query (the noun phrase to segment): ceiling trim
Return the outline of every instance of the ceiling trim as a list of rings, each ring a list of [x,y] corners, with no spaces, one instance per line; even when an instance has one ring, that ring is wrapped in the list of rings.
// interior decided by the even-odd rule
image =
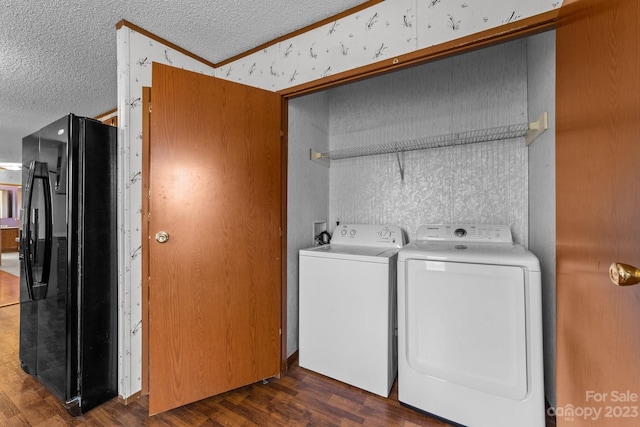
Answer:
[[[277,92],[286,98],[291,98],[394,71],[493,45],[555,29],[559,8],[537,15],[447,42],[421,49],[386,60],[349,70],[299,85],[283,89]],[[184,54],[213,68],[217,68],[259,51],[265,48],[367,8],[385,0],[371,0],[362,4],[266,43],[216,64],[194,54],[126,20],[122,20],[116,24],[116,30],[125,26]]]
[[[116,25],[116,31],[124,26],[125,26],[149,38],[165,45],[183,54],[207,65],[213,68],[217,67],[215,64],[199,56],[192,53],[177,45],[154,34],[140,27],[125,20],[120,20]]]
[[[555,9],[548,12],[543,13],[511,23],[503,25],[447,42],[421,49],[389,59],[349,70],[278,91],[284,97],[291,98],[352,82],[436,60],[520,38],[555,29],[559,9]]]
[[[335,15],[329,17],[323,20],[314,23],[295,31],[284,35],[275,39],[260,45],[252,49],[217,63],[215,67],[220,67],[230,63],[281,42],[317,28],[368,8],[376,4],[383,2],[385,0],[370,0],[366,2]]]
[[[247,51],[217,63],[214,63],[197,55],[130,22],[123,19],[116,24],[116,31],[125,26],[165,45],[213,68],[217,68],[225,65],[264,49],[280,42],[286,40],[342,18],[358,12],[379,3],[385,0],[370,0],[366,2],[335,15],[333,15],[325,19],[314,23],[300,29],[267,42]]]

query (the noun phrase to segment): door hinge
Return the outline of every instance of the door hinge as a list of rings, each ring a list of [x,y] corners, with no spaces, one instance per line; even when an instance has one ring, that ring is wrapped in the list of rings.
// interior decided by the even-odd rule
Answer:
[[[148,112],[151,113],[152,113],[152,104],[150,101],[148,104]]]
[[[280,237],[283,237],[283,231],[281,227],[279,227],[279,231]]]

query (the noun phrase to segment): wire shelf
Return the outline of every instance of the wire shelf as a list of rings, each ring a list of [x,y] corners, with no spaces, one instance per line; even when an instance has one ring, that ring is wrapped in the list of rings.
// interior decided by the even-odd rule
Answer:
[[[526,136],[529,129],[528,123],[494,128],[421,138],[416,139],[382,144],[373,146],[342,149],[319,153],[321,156],[333,160],[374,155],[428,149],[498,140],[508,139],[522,137]]]
[[[404,152],[484,142],[524,137],[527,146],[548,129],[548,115],[545,111],[536,122],[517,124],[478,130],[469,131],[388,143],[373,146],[350,148],[320,152],[310,149],[310,159],[326,166],[330,166],[331,160],[395,153],[397,158],[401,179],[404,180]],[[402,159],[399,157],[402,152]]]

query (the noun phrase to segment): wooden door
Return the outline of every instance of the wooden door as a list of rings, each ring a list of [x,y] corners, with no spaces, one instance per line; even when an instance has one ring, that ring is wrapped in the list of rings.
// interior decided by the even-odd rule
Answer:
[[[277,94],[154,63],[152,72],[150,144],[149,297],[149,412],[154,414],[280,374],[281,338],[281,97]],[[154,239],[158,232],[166,232],[169,237],[164,244]]]
[[[565,4],[560,12],[557,31],[557,280],[557,426],[640,426],[640,290],[640,286],[616,287],[608,279],[608,267],[614,260],[640,266],[640,3],[636,0],[574,0]]]

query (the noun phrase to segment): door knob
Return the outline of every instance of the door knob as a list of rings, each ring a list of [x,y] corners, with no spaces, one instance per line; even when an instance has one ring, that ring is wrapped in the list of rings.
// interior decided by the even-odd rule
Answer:
[[[157,232],[155,237],[157,242],[162,243],[164,243],[168,241],[169,239],[169,235],[168,233],[164,231]]]
[[[633,266],[621,263],[612,263],[609,269],[609,275],[611,280],[615,285],[622,286],[627,286],[634,285],[640,282],[640,270]]]

